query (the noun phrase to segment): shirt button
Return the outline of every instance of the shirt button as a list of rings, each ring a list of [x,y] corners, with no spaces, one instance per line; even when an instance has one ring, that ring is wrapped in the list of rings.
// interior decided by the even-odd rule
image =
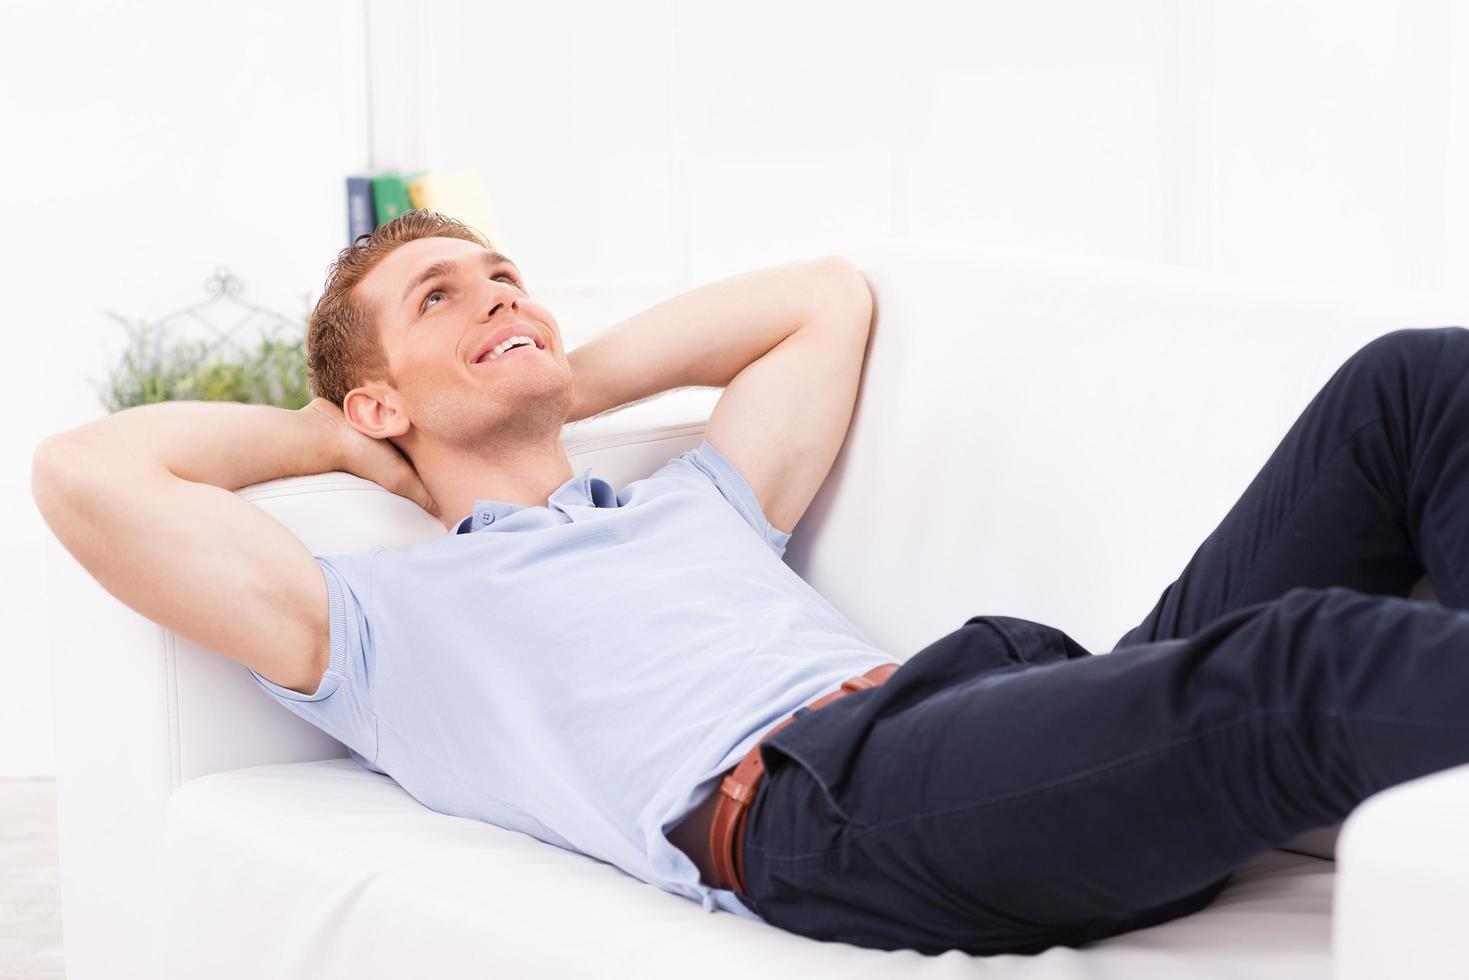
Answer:
[[[492,523],[494,519],[494,514],[488,511],[482,511],[480,517],[480,521],[482,525],[488,525]]]

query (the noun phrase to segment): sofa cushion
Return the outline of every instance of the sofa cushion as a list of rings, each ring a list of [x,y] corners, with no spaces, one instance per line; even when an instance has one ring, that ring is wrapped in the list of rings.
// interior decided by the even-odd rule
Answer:
[[[270,976],[351,977],[490,975],[688,977],[696,967],[700,976],[930,976],[1018,977],[1028,980],[1126,980],[1253,977],[1307,980],[1328,978],[1333,863],[1308,856],[1269,850],[1243,867],[1215,903],[1195,915],[1092,944],[1084,952],[1060,946],[1034,956],[971,957],[957,950],[937,957],[819,942],[725,913],[705,913],[697,904],[648,886],[609,865],[494,826],[428,810],[387,777],[364,769],[348,758],[261,766],[197,777],[176,789],[168,803],[160,975],[254,978]]]

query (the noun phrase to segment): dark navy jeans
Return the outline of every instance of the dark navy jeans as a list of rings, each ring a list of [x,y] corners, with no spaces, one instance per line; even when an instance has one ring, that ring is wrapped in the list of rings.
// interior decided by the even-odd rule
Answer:
[[[1316,395],[1245,492],[1140,624],[1104,655],[1093,655],[1056,628],[1007,616],[976,616],[913,656],[884,685],[808,710],[761,747],[769,773],[753,803],[744,844],[748,904],[772,924],[799,934],[871,947],[1034,953],[1056,945],[1072,946],[1172,919],[1207,906],[1247,860],[1310,829],[1339,822],[1363,799],[1392,785],[1469,761],[1469,472],[1469,330],[1449,327],[1386,333],[1352,355]],[[1443,605],[1403,598],[1426,572]]]

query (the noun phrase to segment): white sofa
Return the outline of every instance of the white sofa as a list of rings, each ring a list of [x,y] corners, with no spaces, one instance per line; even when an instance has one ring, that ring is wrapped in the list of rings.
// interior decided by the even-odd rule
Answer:
[[[52,539],[49,555],[65,947],[70,980],[471,976],[765,976],[1099,978],[1450,978],[1469,972],[1469,767],[1450,770],[1384,791],[1352,813],[1336,848],[1336,828],[1323,828],[1251,860],[1217,901],[1196,915],[1086,946],[1029,956],[889,953],[809,940],[667,895],[602,863],[499,828],[430,811],[269,699],[242,668],[145,621],[104,592]],[[1166,267],[1010,249],[892,240],[848,248],[876,293],[876,322],[852,431],[828,481],[795,532],[786,561],[898,660],[981,612],[1020,615],[1056,625],[1100,654],[1140,619],[1237,497],[1314,391],[1352,350],[1390,328],[1469,322],[1464,303],[1431,295],[1318,295]],[[321,555],[411,545],[445,531],[410,502],[339,472],[241,489]],[[697,443],[717,391],[691,388],[573,427],[564,436],[572,461],[620,486]]]

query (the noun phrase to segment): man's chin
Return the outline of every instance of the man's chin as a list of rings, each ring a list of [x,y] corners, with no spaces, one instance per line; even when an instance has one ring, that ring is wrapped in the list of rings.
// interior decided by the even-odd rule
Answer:
[[[488,419],[487,431],[500,439],[510,438],[524,442],[533,442],[549,438],[558,438],[570,415],[572,404],[572,391],[566,386],[526,393],[516,401],[511,409]]]

